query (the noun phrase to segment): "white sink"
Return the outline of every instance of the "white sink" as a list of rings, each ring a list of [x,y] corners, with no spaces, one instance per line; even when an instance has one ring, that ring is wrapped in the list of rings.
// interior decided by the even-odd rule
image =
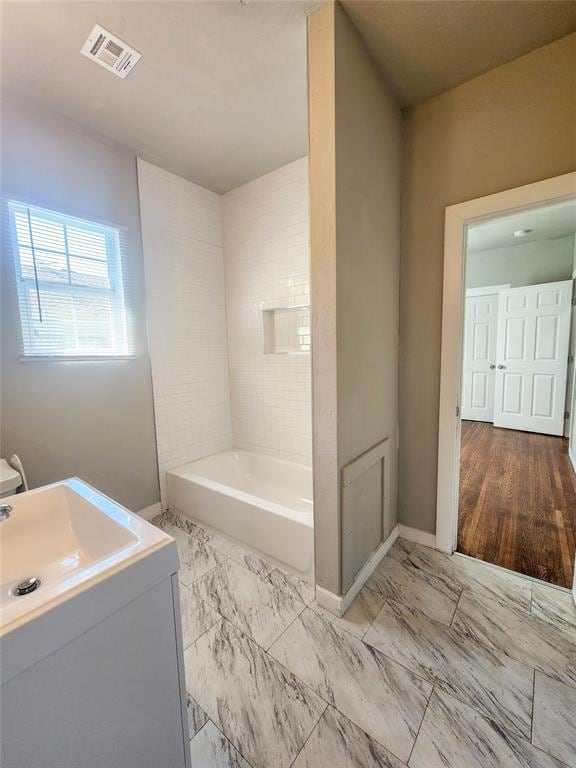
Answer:
[[[35,490],[2,499],[2,503],[10,504],[13,508],[10,517],[0,523],[0,636],[13,630],[152,552],[170,543],[172,538],[76,478],[74,478]],[[30,577],[38,577],[41,583],[35,591],[18,597],[14,591],[17,584]]]

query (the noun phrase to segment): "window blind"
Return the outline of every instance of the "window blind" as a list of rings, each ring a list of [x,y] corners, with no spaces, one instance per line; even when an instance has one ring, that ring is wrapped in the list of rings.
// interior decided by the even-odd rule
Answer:
[[[125,302],[126,266],[125,234],[116,228],[16,202],[11,200],[8,204],[21,326],[22,356],[27,357],[115,357],[133,354],[132,335]]]

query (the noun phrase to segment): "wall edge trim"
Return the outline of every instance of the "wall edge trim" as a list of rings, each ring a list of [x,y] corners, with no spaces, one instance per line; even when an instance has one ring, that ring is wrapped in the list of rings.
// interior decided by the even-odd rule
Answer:
[[[343,616],[363,587],[390,549],[398,537],[399,533],[399,527],[397,524],[385,542],[381,542],[377,548],[365,563],[357,574],[349,590],[344,594],[335,594],[320,586],[316,586],[316,600],[318,605],[338,617]]]
[[[399,531],[398,535],[402,538],[420,545],[436,549],[436,535],[426,531],[399,524],[398,527]]]

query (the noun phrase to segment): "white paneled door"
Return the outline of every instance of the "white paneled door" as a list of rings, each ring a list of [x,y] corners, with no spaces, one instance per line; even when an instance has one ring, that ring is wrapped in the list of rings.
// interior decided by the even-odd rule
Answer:
[[[498,297],[497,288],[492,294],[474,295],[476,291],[468,291],[465,300],[461,417],[466,420],[492,421],[494,408],[494,391],[496,362]]]
[[[494,411],[494,426],[557,435],[563,435],[566,384],[569,344],[572,284],[572,280],[502,290],[499,294]]]

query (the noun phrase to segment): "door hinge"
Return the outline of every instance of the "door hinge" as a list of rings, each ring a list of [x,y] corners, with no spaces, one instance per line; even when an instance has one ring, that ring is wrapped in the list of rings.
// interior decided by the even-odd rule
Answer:
[[[564,414],[564,419],[568,419],[570,417],[570,413],[569,411],[565,411]]]
[[[456,417],[459,417],[460,413],[460,408],[458,404],[456,407]]]
[[[572,298],[571,303],[572,306],[576,306],[576,296]]]
[[[574,357],[573,355],[569,355],[568,358],[568,363],[569,365],[574,363]]]

